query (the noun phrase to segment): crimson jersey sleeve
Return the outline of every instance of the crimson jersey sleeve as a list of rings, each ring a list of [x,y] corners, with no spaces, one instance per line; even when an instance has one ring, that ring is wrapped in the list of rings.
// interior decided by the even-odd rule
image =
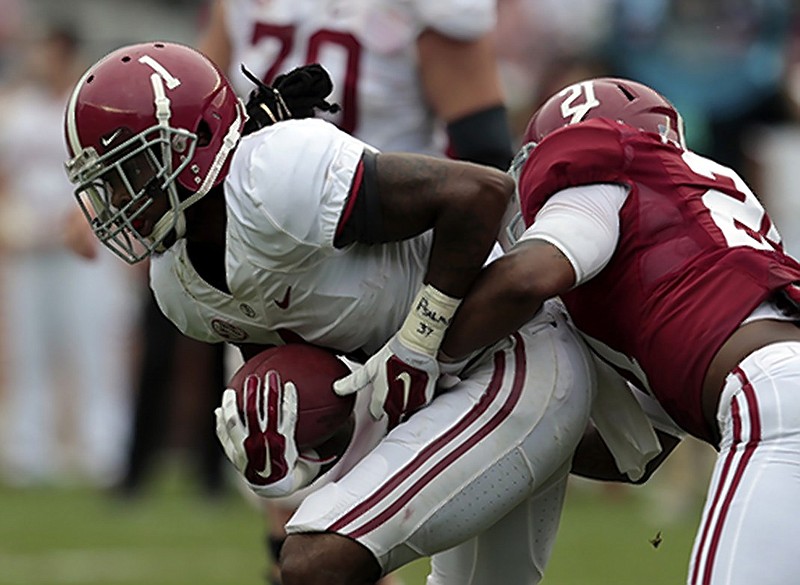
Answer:
[[[636,131],[630,127],[606,120],[598,119],[563,128],[546,137],[534,150],[535,156],[530,156],[520,176],[518,184],[522,212],[527,224],[531,223],[542,206],[549,196],[565,188],[596,183],[614,183],[631,184],[625,172],[628,163],[623,140]]]
[[[710,430],[702,415],[701,390],[708,364],[726,339],[759,304],[800,279],[800,264],[783,252],[778,233],[753,193],[735,172],[698,155],[661,141],[659,137],[611,120],[595,119],[565,127],[545,137],[528,155],[518,179],[521,208],[527,225],[534,223],[538,211],[552,195],[566,188],[596,183],[619,183],[630,190],[619,212],[620,235],[612,258],[599,273],[562,296],[575,322],[594,349],[658,399],[669,415],[684,429],[701,438],[710,439]]]

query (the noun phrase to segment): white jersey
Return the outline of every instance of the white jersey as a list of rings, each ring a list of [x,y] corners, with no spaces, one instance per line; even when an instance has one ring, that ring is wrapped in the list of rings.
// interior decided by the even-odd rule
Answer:
[[[320,62],[332,76],[334,88],[332,100],[343,107],[333,120],[342,129],[383,150],[441,154],[444,146],[438,141],[434,116],[426,102],[419,74],[416,39],[424,29],[433,29],[446,36],[465,41],[476,39],[493,29],[496,19],[495,0],[226,0],[225,15],[232,50],[229,77],[239,93],[245,97],[254,86],[239,71],[242,64],[259,77],[270,83],[276,75],[311,62]]]
[[[367,145],[320,119],[283,121],[244,138],[235,153],[225,183],[227,215],[226,276],[230,294],[216,289],[201,279],[188,260],[185,240],[180,240],[164,254],[153,257],[151,264],[151,284],[163,313],[186,335],[205,342],[280,344],[301,338],[307,342],[345,352],[360,350],[375,352],[399,329],[426,274],[432,232],[428,232],[411,240],[374,246],[352,244],[339,250],[333,246],[335,231],[357,167]]]

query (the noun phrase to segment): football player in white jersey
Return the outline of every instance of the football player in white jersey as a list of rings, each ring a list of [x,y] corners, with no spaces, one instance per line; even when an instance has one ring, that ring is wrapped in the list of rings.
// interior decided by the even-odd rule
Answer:
[[[319,66],[306,66],[253,91],[245,108],[219,70],[198,51],[173,43],[151,42],[117,49],[91,67],[77,85],[68,103],[65,122],[70,159],[66,165],[80,204],[100,241],[131,263],[151,256],[151,285],[164,312],[182,332],[203,341],[237,343],[246,357],[265,346],[300,340],[354,355],[371,356],[346,389],[359,388],[365,371],[375,383],[358,394],[385,435],[374,445],[350,444],[367,452],[350,470],[307,496],[289,523],[280,565],[285,585],[369,583],[412,560],[432,554],[431,584],[538,583],[547,561],[559,519],[571,457],[587,423],[594,390],[593,362],[557,303],[550,303],[516,333],[456,364],[439,365],[438,347],[457,307],[493,247],[514,184],[506,174],[489,167],[413,154],[382,153],[322,120],[311,119],[317,109],[330,112],[331,81]],[[291,388],[270,378],[251,390],[255,402],[275,406],[262,427],[241,421],[232,390],[224,392],[216,429],[228,455],[256,493],[267,497],[287,495],[308,486],[322,471],[318,453],[297,450],[292,432],[296,409]],[[637,477],[657,447],[649,425],[631,446],[618,450],[620,469]],[[460,375],[447,391],[434,395],[441,371]]]
[[[335,84],[331,99],[341,105],[341,110],[328,118],[346,132],[382,151],[402,151],[442,155],[467,160],[506,170],[512,157],[512,143],[499,81],[492,38],[496,18],[495,0],[271,0],[213,0],[209,20],[199,48],[227,74],[238,94],[244,97],[253,86],[239,68],[243,65],[266,83],[271,83],[277,75],[310,62],[319,62],[330,74]],[[283,526],[295,509],[291,502],[273,499],[263,502],[267,512],[269,554],[276,560],[285,535]]]

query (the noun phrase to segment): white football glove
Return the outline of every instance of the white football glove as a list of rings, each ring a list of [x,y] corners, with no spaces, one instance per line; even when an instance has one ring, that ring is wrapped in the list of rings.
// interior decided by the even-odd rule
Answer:
[[[429,285],[422,289],[415,299],[412,310],[400,330],[375,354],[362,366],[346,377],[334,382],[334,391],[340,395],[348,395],[372,385],[373,389],[370,404],[370,413],[377,421],[388,415],[388,429],[392,428],[407,418],[409,414],[426,405],[433,399],[440,373],[439,364],[436,357],[445,332],[461,300],[447,296]]]
[[[363,365],[348,376],[334,383],[334,389],[336,393],[343,396],[360,390],[372,384],[373,388],[369,409],[373,418],[380,421],[385,415],[389,417],[388,428],[392,428],[404,420],[406,415],[428,404],[433,398],[439,373],[439,367],[436,359],[407,348],[397,334]]]
[[[290,382],[282,383],[278,372],[270,370],[262,377],[255,375],[246,376],[243,386],[241,411],[237,401],[237,392],[229,387],[223,393],[221,407],[215,409],[217,435],[228,458],[243,475],[252,491],[263,497],[278,497],[288,495],[310,484],[320,472],[320,464],[315,453],[310,450],[299,455],[294,437],[297,418],[297,394],[295,386]]]

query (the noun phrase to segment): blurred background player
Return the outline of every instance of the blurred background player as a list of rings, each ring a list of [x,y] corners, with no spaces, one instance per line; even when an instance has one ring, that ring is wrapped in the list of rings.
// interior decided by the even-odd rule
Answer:
[[[26,485],[76,480],[96,486],[108,486],[122,474],[124,445],[127,438],[129,371],[127,360],[134,305],[129,294],[131,272],[104,249],[98,249],[77,226],[86,221],[76,216],[69,197],[70,187],[59,162],[65,154],[60,126],[66,99],[82,68],[79,39],[71,28],[59,26],[41,32],[29,42],[16,86],[5,95],[0,113],[0,250],[2,254],[4,346],[7,357],[3,369],[7,391],[3,408],[2,468],[4,479],[11,484]],[[93,263],[73,255],[70,246],[86,257],[97,257]]]
[[[450,0],[390,2],[279,0],[265,3],[254,0],[217,0],[213,3],[208,31],[199,47],[228,74],[235,88],[243,95],[252,87],[240,70],[242,64],[268,84],[276,75],[310,62],[319,62],[330,72],[335,87],[331,99],[343,108],[333,121],[342,129],[382,149],[430,154],[442,154],[506,169],[513,152],[497,69],[493,35],[496,18],[495,0]]]
[[[512,144],[496,62],[493,32],[496,22],[495,0],[409,0],[402,2],[383,0],[366,2],[358,0],[277,0],[267,3],[256,0],[214,0],[207,29],[199,48],[228,73],[234,87],[244,98],[253,85],[242,73],[242,65],[269,85],[277,75],[309,62],[320,62],[332,76],[334,89],[331,100],[342,107],[332,119],[340,128],[383,151],[401,151],[445,155],[506,170],[512,156]],[[294,502],[266,502],[271,560],[276,559],[285,536],[283,525],[294,509]],[[276,568],[271,575],[274,582],[280,583]]]

